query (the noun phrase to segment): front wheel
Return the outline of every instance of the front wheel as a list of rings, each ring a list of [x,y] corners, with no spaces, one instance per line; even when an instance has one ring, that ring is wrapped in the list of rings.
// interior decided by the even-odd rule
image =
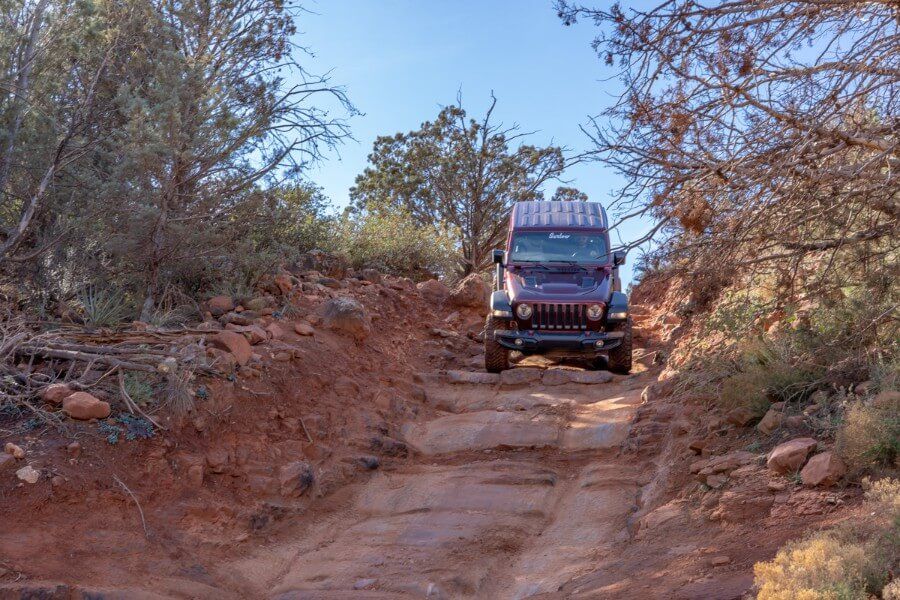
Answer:
[[[619,346],[609,351],[609,355],[608,366],[610,371],[620,374],[628,374],[632,367],[632,320],[629,316],[625,323],[616,326],[614,330],[624,332],[624,335]]]
[[[496,373],[509,369],[509,357],[510,351],[506,348],[500,345],[494,338],[494,331],[497,329],[505,329],[505,323],[495,319],[491,314],[487,318],[484,333],[484,346],[485,368],[487,372]]]

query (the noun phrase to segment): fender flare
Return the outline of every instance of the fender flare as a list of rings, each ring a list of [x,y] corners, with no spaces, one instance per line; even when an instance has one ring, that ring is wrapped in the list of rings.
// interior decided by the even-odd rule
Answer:
[[[495,316],[507,318],[512,318],[513,314],[511,304],[507,292],[504,290],[498,290],[491,293],[490,306],[491,313]]]

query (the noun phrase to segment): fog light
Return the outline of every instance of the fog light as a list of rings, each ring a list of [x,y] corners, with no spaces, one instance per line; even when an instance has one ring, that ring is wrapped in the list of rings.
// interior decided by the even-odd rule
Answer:
[[[587,316],[589,320],[595,321],[601,319],[603,312],[603,306],[599,304],[592,304],[587,307]]]
[[[604,342],[603,340],[599,340],[595,343],[595,347],[600,348],[601,348],[604,346]]]
[[[525,320],[529,319],[531,316],[533,311],[530,305],[524,303],[517,305],[516,312],[519,318]]]
[[[523,341],[521,338],[517,338],[514,343],[518,346],[522,346],[524,342]]]
[[[619,312],[612,312],[608,315],[610,319],[619,320],[625,320],[627,317],[627,313],[626,311],[623,311]]]

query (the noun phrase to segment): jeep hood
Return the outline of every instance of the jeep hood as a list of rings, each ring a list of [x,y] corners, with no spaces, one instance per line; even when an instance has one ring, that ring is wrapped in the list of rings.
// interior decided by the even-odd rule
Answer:
[[[506,287],[511,303],[531,302],[538,303],[586,303],[593,302],[606,304],[610,294],[610,269],[605,267],[585,269],[564,267],[550,270],[526,267],[510,267],[506,273]]]

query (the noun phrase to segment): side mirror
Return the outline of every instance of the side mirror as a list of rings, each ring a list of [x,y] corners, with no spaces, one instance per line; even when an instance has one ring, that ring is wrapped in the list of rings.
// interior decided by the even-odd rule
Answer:
[[[614,251],[613,254],[613,262],[614,266],[619,266],[625,264],[626,258],[626,252],[622,251]]]
[[[494,249],[492,252],[492,260],[494,264],[504,265],[505,261],[505,251],[500,249]]]

